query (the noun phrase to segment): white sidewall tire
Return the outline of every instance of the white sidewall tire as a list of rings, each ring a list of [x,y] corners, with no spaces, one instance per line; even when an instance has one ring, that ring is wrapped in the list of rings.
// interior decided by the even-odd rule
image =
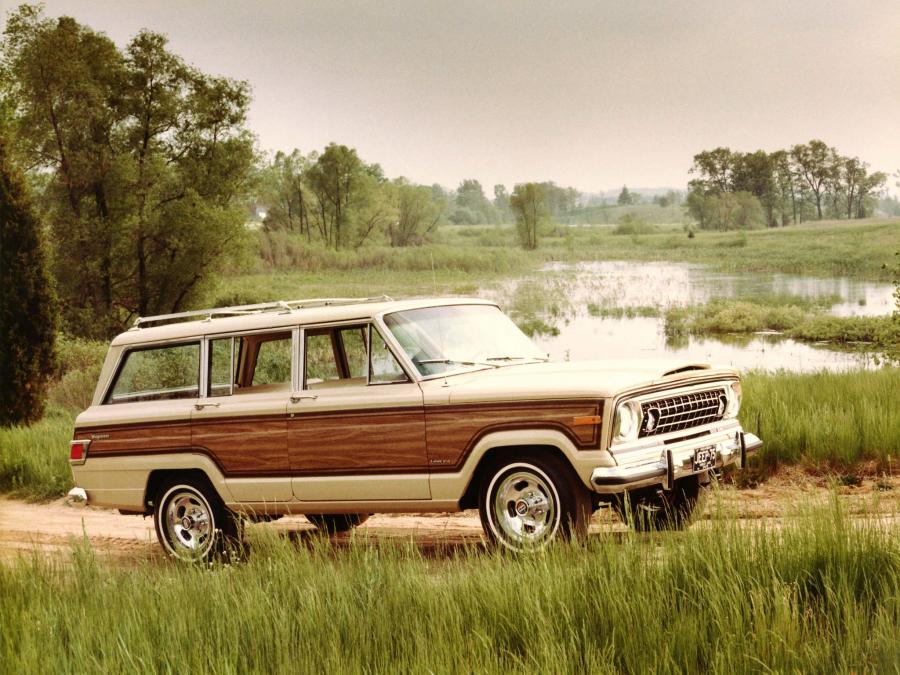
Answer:
[[[209,560],[215,548],[217,541],[221,536],[217,520],[217,512],[201,489],[192,484],[180,483],[170,487],[158,501],[154,511],[154,517],[158,539],[168,555],[180,560]],[[185,555],[186,551],[175,549],[169,537],[168,524],[164,522],[167,506],[172,495],[178,492],[189,492],[196,496],[203,504],[210,516],[211,532],[209,539],[203,550],[194,555]]]
[[[487,521],[492,539],[500,543],[509,550],[516,552],[528,550],[540,550],[556,539],[563,516],[562,505],[556,483],[544,470],[527,462],[514,462],[501,466],[494,474],[485,493],[485,503],[484,507]],[[523,470],[533,472],[542,479],[552,492],[552,497],[555,501],[555,518],[549,535],[541,542],[532,546],[517,546],[507,540],[495,520],[494,505],[494,491],[499,481],[508,474],[518,470]]]

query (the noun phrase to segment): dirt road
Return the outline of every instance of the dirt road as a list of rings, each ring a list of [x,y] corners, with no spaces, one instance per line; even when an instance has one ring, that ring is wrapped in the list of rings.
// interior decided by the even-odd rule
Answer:
[[[98,556],[119,564],[126,564],[163,558],[156,542],[152,519],[138,516],[124,516],[116,512],[90,507],[72,507],[63,500],[38,504],[0,498],[0,560],[11,560],[21,555],[65,553],[75,544],[86,540]],[[845,512],[855,517],[874,517],[896,519],[900,513],[900,478],[879,481],[867,480],[857,486],[836,486],[826,479],[816,479],[799,475],[781,475],[754,489],[719,488],[709,501],[700,521],[717,518],[766,519],[780,520],[803,506],[828,502],[836,493]],[[412,541],[424,551],[482,542],[482,534],[477,512],[469,511],[455,514],[375,515],[358,529],[359,533],[376,540]],[[272,528],[286,536],[302,539],[314,530],[302,516],[289,516],[273,523],[250,526],[256,528]],[[601,509],[592,521],[591,532],[595,535],[620,531],[625,528],[609,510]],[[335,535],[336,543],[349,542],[349,535]]]

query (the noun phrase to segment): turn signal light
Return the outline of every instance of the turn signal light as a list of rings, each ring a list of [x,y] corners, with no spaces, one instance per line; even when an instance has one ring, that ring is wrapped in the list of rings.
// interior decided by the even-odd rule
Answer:
[[[88,448],[90,444],[90,440],[74,440],[70,442],[70,462],[74,464],[82,464],[86,459]]]

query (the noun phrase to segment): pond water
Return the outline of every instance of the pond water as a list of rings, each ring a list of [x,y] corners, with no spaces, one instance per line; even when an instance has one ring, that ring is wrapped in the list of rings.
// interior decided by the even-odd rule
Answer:
[[[741,274],[716,272],[701,265],[683,263],[602,261],[570,265],[558,263],[547,265],[539,274],[502,283],[496,287],[482,289],[480,295],[494,299],[520,323],[529,323],[536,328],[534,339],[553,359],[671,357],[727,364],[744,369],[811,371],[878,367],[879,359],[870,352],[842,350],[826,344],[810,344],[771,334],[666,337],[663,314],[669,307],[702,304],[717,298],[749,298],[774,295],[791,295],[823,301],[834,315],[885,315],[894,309],[892,285],[841,278],[820,278],[775,274]]]

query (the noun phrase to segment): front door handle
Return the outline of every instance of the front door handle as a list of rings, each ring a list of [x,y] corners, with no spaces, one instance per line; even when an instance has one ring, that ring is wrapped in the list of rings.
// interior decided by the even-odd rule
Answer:
[[[298,403],[302,400],[306,399],[311,400],[317,400],[318,396],[314,394],[295,394],[291,395],[290,399],[292,403]]]
[[[207,407],[218,407],[222,404],[218,403],[196,403],[194,406],[196,410],[200,411]]]

